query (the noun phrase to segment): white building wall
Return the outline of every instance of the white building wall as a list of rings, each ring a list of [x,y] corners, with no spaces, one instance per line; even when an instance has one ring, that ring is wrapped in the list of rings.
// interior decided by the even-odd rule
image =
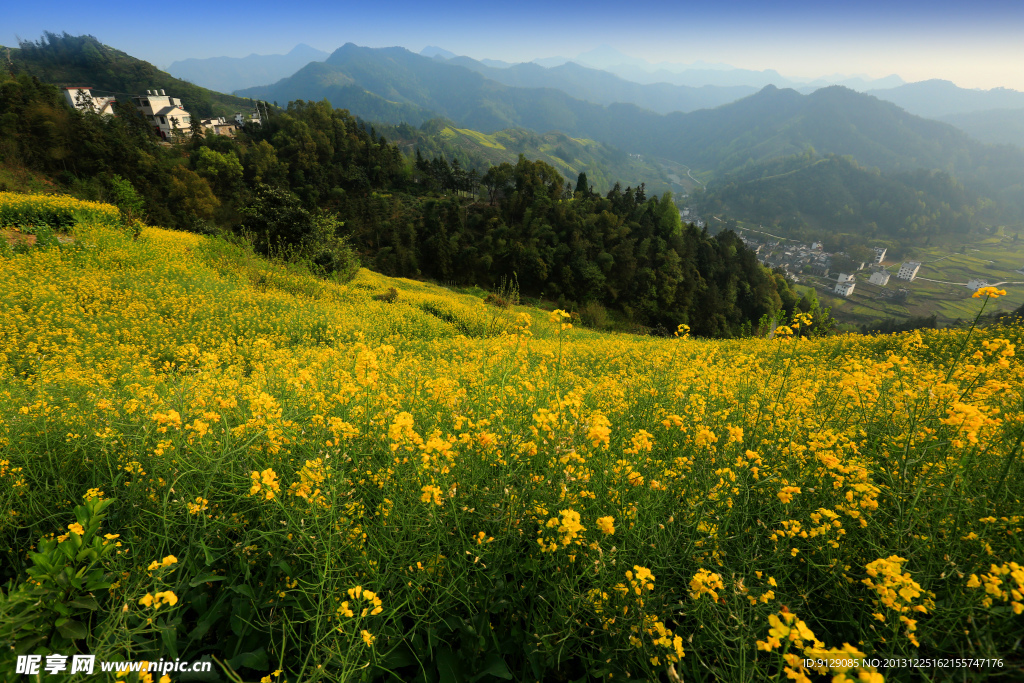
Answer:
[[[835,286],[834,293],[847,298],[854,290],[855,286],[855,282],[851,281],[847,281],[843,282],[840,282]]]
[[[909,281],[913,281],[917,274],[922,264],[918,262],[906,262],[901,265],[899,272],[897,274],[897,278]]]
[[[890,277],[890,273],[883,271],[873,273],[869,279],[869,282],[876,285],[884,286],[887,284]]]
[[[190,135],[191,117],[188,111],[183,109],[180,99],[167,96],[164,90],[158,91],[147,91],[146,95],[135,96],[132,98],[138,111],[144,116],[149,124],[165,139],[172,139],[175,135],[175,131],[186,136]]]
[[[67,103],[72,107],[84,111],[90,111],[102,115],[113,115],[113,104],[117,99],[113,97],[103,97],[93,96],[90,88],[72,87],[64,87],[64,92]]]

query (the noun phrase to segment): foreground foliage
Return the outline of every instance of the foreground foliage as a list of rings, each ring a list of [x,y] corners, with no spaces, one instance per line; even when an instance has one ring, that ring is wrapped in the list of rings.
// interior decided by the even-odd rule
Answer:
[[[11,673],[16,652],[92,653],[102,660],[215,658],[247,680],[544,681],[817,678],[801,659],[828,656],[1002,658],[971,675],[1021,672],[1024,629],[1021,444],[1024,437],[1018,327],[914,332],[895,336],[803,338],[805,317],[767,339],[710,341],[603,335],[573,328],[566,313],[488,306],[476,297],[362,271],[345,287],[206,237],[146,228],[139,239],[97,222],[76,225],[74,242],[0,257],[0,397],[0,581],[0,670]],[[860,670],[836,665],[833,680],[908,680],[915,669]]]

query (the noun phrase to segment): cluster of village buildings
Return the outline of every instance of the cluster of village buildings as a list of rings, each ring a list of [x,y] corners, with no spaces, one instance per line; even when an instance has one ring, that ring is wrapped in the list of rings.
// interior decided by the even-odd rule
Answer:
[[[781,268],[791,280],[799,283],[801,275],[808,274],[831,280],[830,270],[836,257],[847,255],[824,253],[822,242],[815,242],[810,245],[800,244],[783,244],[779,241],[762,241],[742,235],[740,239],[760,257],[763,264],[771,268]],[[849,258],[845,259],[851,272],[840,272],[835,275],[834,294],[848,298],[857,286],[854,271],[870,270],[869,284],[886,287],[892,277],[903,282],[912,282],[917,276],[923,263],[916,261],[907,261],[902,263],[894,275],[883,264],[887,250],[883,247],[873,247],[874,255],[871,262],[851,262]],[[968,281],[967,288],[973,291],[989,285],[986,281],[976,278]]]
[[[192,128],[192,116],[182,105],[181,100],[167,95],[164,89],[159,90],[147,90],[145,95],[130,96],[136,110],[153,128],[162,139],[169,141],[190,137]],[[83,111],[91,111],[100,115],[113,115],[116,97],[96,96],[91,93],[92,87],[80,86],[67,86],[63,88],[67,102],[70,106]],[[257,109],[247,115],[237,111],[232,119],[221,117],[200,119],[202,129],[220,135],[234,136],[237,130],[245,125],[261,125],[261,116]]]

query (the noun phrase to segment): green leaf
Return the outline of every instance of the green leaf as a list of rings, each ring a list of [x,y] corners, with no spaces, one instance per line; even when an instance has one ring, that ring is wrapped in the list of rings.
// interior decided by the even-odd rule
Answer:
[[[437,666],[440,683],[461,683],[465,680],[462,674],[459,658],[449,647],[438,651],[437,662]]]
[[[259,671],[268,670],[268,661],[265,649],[261,648],[255,651],[244,653],[238,655],[227,662],[230,667],[234,669],[241,667],[245,667]]]
[[[230,606],[221,600],[212,607],[202,611],[196,627],[189,634],[189,638],[193,641],[201,640],[209,630],[213,626],[223,617],[230,613]],[[195,603],[192,604],[195,608]]]
[[[395,669],[413,665],[418,662],[410,648],[407,644],[401,643],[400,645],[389,652],[382,662],[384,666],[389,669]]]
[[[21,655],[31,653],[34,647],[46,640],[46,636],[31,634],[15,642],[13,647],[15,654]]]
[[[74,620],[67,620],[57,626],[58,632],[64,637],[70,640],[85,639],[88,635],[88,629],[84,623]]]
[[[207,566],[213,565],[215,563],[216,559],[212,554],[205,544],[201,539],[199,542],[204,554],[204,559]]]
[[[86,595],[77,598],[69,602],[68,604],[73,607],[77,607],[82,609],[95,610],[99,609],[99,605],[93,596]]]
[[[216,582],[225,580],[227,577],[214,574],[207,574],[202,576],[201,576],[194,579],[189,582],[189,587],[196,587],[202,584]]]
[[[485,676],[492,676],[504,680],[511,680],[513,676],[500,654],[496,652],[492,652],[484,662],[479,673],[471,679],[471,683],[474,683]]]
[[[252,590],[248,585],[244,584],[238,584],[229,586],[231,590],[239,594],[254,600],[255,596]]]
[[[97,559],[98,555],[97,551],[91,547],[85,546],[78,553],[75,558],[75,562],[92,561]]]
[[[177,640],[177,631],[175,626],[171,626],[161,631],[161,638],[163,642],[164,648],[170,655],[171,657],[178,658]]]

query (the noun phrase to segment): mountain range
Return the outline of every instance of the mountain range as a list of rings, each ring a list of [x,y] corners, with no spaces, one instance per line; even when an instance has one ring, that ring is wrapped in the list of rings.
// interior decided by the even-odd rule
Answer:
[[[694,87],[663,82],[643,84],[627,80],[610,72],[584,66],[572,61],[556,66],[544,67],[532,62],[498,67],[490,66],[468,57],[443,57],[435,54],[434,59],[442,59],[448,63],[465,67],[499,83],[514,87],[558,89],[574,98],[597,104],[630,103],[657,113],[684,112],[714,107],[731,102],[756,92],[759,88],[749,85],[722,86],[710,85]]]
[[[985,110],[1013,108],[1024,108],[1024,92],[1003,88],[996,88],[989,90],[981,90],[960,88],[950,81],[935,79],[905,84],[898,87],[882,90],[870,90],[866,93],[894,103],[912,114],[932,118],[936,118]]]
[[[509,85],[484,76],[513,69],[498,70],[478,63],[470,68],[457,59],[429,58],[401,48],[367,48],[348,43],[321,62],[309,64],[294,75],[271,86],[242,90],[241,95],[275,101],[325,99],[366,119],[417,125],[438,116],[486,134],[517,126],[542,133],[557,130],[574,137],[590,138],[620,147],[627,152],[664,157],[706,172],[723,173],[752,162],[801,153],[809,146],[824,154],[851,155],[861,164],[887,170],[927,167],[962,173],[978,166],[989,153],[984,146],[950,125],[912,115],[888,102],[838,86],[820,89],[808,95],[771,86],[733,102],[710,109],[662,114],[631,103],[595,104],[571,96],[560,89]],[[606,77],[582,68],[571,67],[562,74],[582,74],[596,81]],[[532,67],[519,70],[520,74],[534,75]]]
[[[778,176],[779,159],[791,158],[800,170],[787,179],[852,198],[862,205],[880,181],[862,175],[874,169],[890,178],[903,173],[901,200],[926,189],[937,203],[961,184],[972,193],[953,210],[964,215],[991,200],[1000,207],[999,215],[1013,221],[1024,217],[1024,151],[1011,146],[987,146],[947,123],[918,117],[893,103],[837,85],[806,94],[772,85],[718,107],[663,114],[635,103],[586,101],[553,87],[535,87],[535,83],[575,85],[578,94],[594,97],[604,84],[632,98],[682,97],[693,93],[685,89],[650,88],[572,63],[547,69],[535,64],[500,68],[435,50],[430,57],[399,48],[367,48],[348,43],[321,61],[311,62],[273,85],[242,90],[241,95],[277,102],[326,100],[368,121],[393,124],[401,142],[491,165],[521,152],[549,160],[571,178],[572,171],[600,167],[605,180],[620,179],[627,160],[638,160],[626,175],[639,179],[653,169],[652,184],[665,178],[658,165],[663,161],[679,163],[692,178],[695,173],[725,205],[751,210],[769,186],[790,194],[794,201],[775,203],[779,216],[810,201],[808,193],[792,193],[785,183],[761,181]],[[12,52],[13,66],[51,82],[85,82],[120,91],[165,85],[199,113],[214,103],[245,102],[187,84],[89,38],[48,35],[46,50],[29,43]],[[973,92],[987,103],[1014,103],[1015,91]],[[945,173],[937,186],[929,177],[906,176],[920,171]],[[896,94],[927,94],[927,89],[899,87]],[[827,216],[833,205],[825,203],[816,215]],[[822,163],[813,160],[843,158],[849,161]],[[902,217],[884,214],[892,226]],[[415,129],[436,118],[444,121]],[[525,85],[509,85],[490,76]],[[587,149],[592,140],[604,147]],[[905,219],[919,214],[903,212]]]
[[[558,90],[576,100],[598,105],[629,104],[660,114],[694,111],[733,102],[770,85],[807,94],[837,84],[896,104],[912,114],[953,124],[985,143],[1021,144],[1020,125],[1012,114],[1003,111],[1024,108],[1024,93],[1008,89],[977,90],[960,88],[948,81],[934,80],[906,84],[897,74],[878,79],[838,74],[811,79],[788,78],[771,69],[758,71],[699,61],[690,64],[652,63],[630,56],[604,45],[571,58],[554,57],[519,63],[465,57],[436,46],[425,47],[418,55],[477,72],[490,81],[517,88],[544,88]],[[422,122],[449,113],[402,96],[392,97],[376,88],[352,88],[358,80],[333,68],[310,66],[330,60],[329,54],[301,44],[286,55],[253,55],[243,58],[190,59],[176,62],[168,69],[175,75],[207,87],[228,91],[251,88],[264,93],[276,85],[275,98],[283,104],[291,99],[305,99],[312,91],[347,88],[343,99],[359,103],[357,107],[369,117],[386,122]],[[352,66],[352,54],[340,58],[336,50],[333,66]],[[554,103],[548,98],[547,106],[567,107],[564,102]],[[505,125],[519,125],[511,118],[506,117]],[[277,82],[290,78],[288,85]],[[357,47],[349,43],[341,49]]]
[[[487,135],[508,128],[522,128],[539,133],[558,131],[571,137],[595,140],[633,154],[685,164],[706,182],[717,178],[733,184],[727,192],[709,185],[709,196],[719,196],[719,205],[743,207],[747,214],[767,187],[756,179],[774,174],[776,160],[810,154],[812,158],[848,157],[852,164],[810,164],[795,178],[811,187],[839,189],[844,197],[856,185],[857,203],[887,181],[865,175],[873,167],[884,174],[940,171],[952,179],[930,196],[937,201],[949,187],[965,184],[977,199],[963,200],[961,213],[975,211],[976,202],[988,197],[999,205],[1001,219],[1016,220],[1024,216],[1024,150],[984,145],[950,124],[917,116],[891,102],[837,85],[807,93],[771,86],[718,107],[662,114],[632,103],[601,104],[570,96],[563,89],[506,84],[550,82],[578,77],[577,84],[605,82],[647,97],[657,91],[570,63],[546,69],[534,64],[497,68],[440,53],[428,57],[400,48],[365,48],[349,43],[321,62],[307,65],[295,75],[272,86],[245,90],[241,94],[266,100],[325,99],[366,119],[418,125],[438,116],[453,122],[452,129],[471,129]],[[917,178],[900,181],[902,203],[933,181]],[[896,225],[894,214],[886,214],[878,224]],[[795,204],[806,203],[811,195],[797,193]],[[950,217],[943,225],[972,225]],[[814,211],[819,217],[828,215],[821,206]],[[918,214],[903,212],[910,219]]]
[[[241,89],[275,82],[283,78],[290,76],[310,62],[323,61],[330,54],[303,44],[299,44],[286,54],[263,55],[253,54],[243,58],[219,57],[200,59],[192,58],[173,62],[166,70],[176,77],[191,82],[203,87],[227,93]]]

